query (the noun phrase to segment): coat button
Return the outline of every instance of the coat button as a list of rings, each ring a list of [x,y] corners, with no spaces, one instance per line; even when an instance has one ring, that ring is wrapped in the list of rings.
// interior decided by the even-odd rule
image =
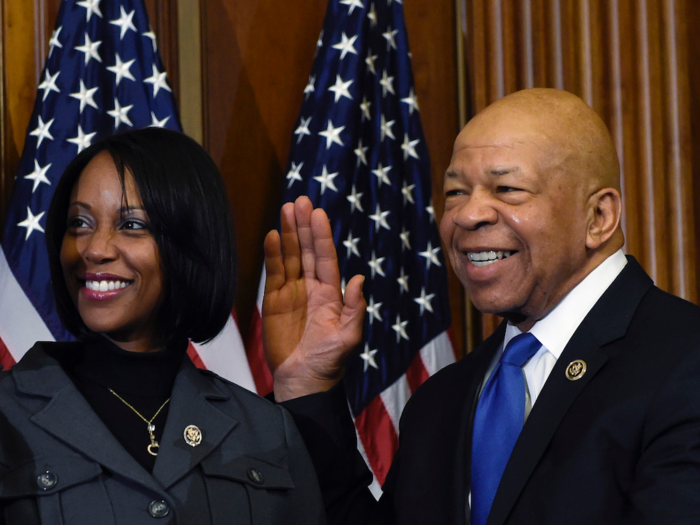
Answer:
[[[161,500],[153,500],[149,505],[149,512],[153,518],[160,518],[164,517],[168,515],[170,510],[166,502]]]
[[[38,487],[42,490],[48,490],[54,487],[58,483],[58,478],[56,474],[50,471],[46,471],[46,472],[38,476],[36,480]]]
[[[250,481],[251,481],[257,484],[262,484],[264,480],[264,477],[262,473],[258,469],[254,468],[249,468],[247,471],[247,475]]]

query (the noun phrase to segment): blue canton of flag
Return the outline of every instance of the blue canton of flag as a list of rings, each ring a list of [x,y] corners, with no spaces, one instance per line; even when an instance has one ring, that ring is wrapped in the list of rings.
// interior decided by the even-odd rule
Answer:
[[[313,67],[304,94],[304,101],[292,142],[284,203],[306,193],[316,207],[321,207],[329,214],[344,283],[357,273],[367,276],[363,291],[368,304],[362,345],[346,364],[346,386],[350,404],[367,457],[378,479],[382,482],[392,457],[386,457],[396,446],[371,442],[375,439],[389,439],[375,415],[363,419],[363,415],[376,399],[383,405],[380,411],[388,415],[397,434],[399,413],[416,384],[403,378],[421,353],[419,382],[455,357],[445,333],[450,323],[446,270],[432,204],[429,160],[419,116],[419,107],[414,88],[402,3],[398,0],[330,0]],[[392,396],[386,393],[395,385]]]
[[[174,98],[157,50],[156,37],[150,27],[143,0],[102,1],[98,0],[64,0],[61,5],[32,115],[7,217],[0,257],[0,275],[0,350],[5,344],[5,355],[0,356],[6,365],[19,358],[37,338],[63,340],[71,338],[55,312],[44,240],[44,218],[58,179],[69,162],[82,150],[101,137],[131,128],[158,126],[181,130]]]

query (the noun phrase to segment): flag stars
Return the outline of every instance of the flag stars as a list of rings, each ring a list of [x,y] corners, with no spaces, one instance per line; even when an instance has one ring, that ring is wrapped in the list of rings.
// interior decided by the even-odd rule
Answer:
[[[33,231],[38,231],[44,233],[44,229],[39,223],[45,213],[46,212],[42,212],[35,216],[29,207],[27,207],[27,218],[21,222],[17,223],[17,226],[26,228],[25,242],[29,238]]]
[[[360,357],[363,361],[363,371],[366,372],[370,366],[373,368],[378,369],[378,367],[374,358],[374,357],[378,351],[377,349],[370,350],[367,342],[365,345],[364,352],[360,354]]]
[[[364,9],[364,5],[361,0],[340,0],[340,4],[349,6],[349,14],[352,14],[355,7],[357,7],[361,9]]]
[[[429,270],[432,264],[434,264],[440,268],[441,264],[437,256],[440,251],[440,247],[433,248],[431,243],[429,240],[426,251],[420,252],[419,253],[420,256],[426,258],[427,269]]]
[[[86,105],[88,105],[96,109],[99,109],[93,98],[98,89],[97,87],[87,89],[85,85],[83,80],[81,79],[79,83],[79,91],[75,93],[70,94],[70,97],[77,99],[80,103],[79,112],[80,110],[81,115]]]
[[[363,146],[362,142],[362,138],[360,138],[357,148],[353,150],[357,158],[357,168],[361,165],[359,164],[368,165],[366,155],[368,148],[367,146]]]
[[[296,180],[301,181],[303,180],[300,174],[300,171],[304,163],[302,162],[298,164],[293,161],[291,168],[287,174],[286,178],[289,182],[287,188],[291,188],[291,187]]]
[[[351,213],[353,213],[357,207],[360,212],[364,213],[361,203],[361,198],[364,194],[361,192],[357,192],[354,184],[353,184],[351,193],[345,198],[350,202],[351,206]]]
[[[114,98],[114,109],[106,112],[115,119],[115,131],[119,126],[123,122],[129,126],[133,127],[133,123],[131,121],[128,116],[128,112],[133,108],[133,105],[130,105],[122,107],[117,98]]]
[[[368,217],[375,222],[375,232],[379,231],[380,226],[385,229],[390,230],[390,228],[386,219],[391,212],[389,211],[381,211],[380,204],[376,204],[376,212]]]
[[[86,13],[87,21],[89,22],[91,17],[93,13],[101,18],[103,17],[101,12],[99,6],[101,0],[84,0],[77,2],[77,6],[83,7],[87,10]]]
[[[372,54],[370,49],[368,49],[368,54],[366,58],[365,57],[365,62],[369,71],[374,75],[376,75],[376,71],[375,62],[377,58],[377,55]]]
[[[381,34],[387,42],[387,52],[391,49],[397,50],[397,46],[395,38],[399,30],[392,30],[390,26],[389,26],[388,30]]]
[[[408,321],[402,321],[399,314],[397,314],[396,319],[396,324],[392,325],[392,329],[396,332],[396,342],[399,343],[401,339],[409,340],[409,336],[407,335],[406,328],[408,324]]]
[[[50,186],[51,184],[46,175],[47,171],[48,171],[52,164],[48,164],[42,168],[36,159],[34,159],[34,171],[30,174],[23,177],[34,182],[32,190],[33,194],[42,182]]]
[[[315,88],[314,83],[315,85],[316,76],[314,75],[310,75],[307,84],[304,89],[305,99],[309,99],[307,98],[311,95],[310,94],[315,92]]]
[[[80,52],[84,53],[85,65],[87,66],[90,60],[94,59],[101,63],[102,60],[99,54],[98,49],[102,42],[98,41],[93,42],[87,33],[85,33],[85,40],[83,46],[76,46],[75,49]]]
[[[362,103],[360,104],[360,108],[362,112],[361,120],[363,123],[365,119],[369,121],[371,121],[371,116],[370,112],[371,102],[370,102],[365,98],[367,97],[363,97]]]
[[[424,286],[421,290],[421,294],[418,298],[414,298],[414,302],[416,302],[420,307],[420,315],[422,316],[425,310],[430,311],[428,312],[434,313],[431,301],[435,297],[434,293],[426,295]]]
[[[127,62],[123,62],[120,57],[118,53],[115,56],[116,62],[114,66],[107,67],[107,70],[115,74],[116,76],[116,86],[118,86],[123,78],[126,78],[135,81],[134,77],[130,71],[130,68],[135,61],[135,58]]]
[[[56,72],[55,75],[51,75],[47,67],[45,71],[45,77],[43,81],[39,84],[38,89],[44,91],[42,101],[45,101],[51,91],[55,92],[60,93],[60,89],[56,85],[56,81],[61,71]]]
[[[413,191],[415,187],[415,184],[407,185],[406,181],[404,181],[403,186],[401,190],[403,198],[403,205],[405,206],[408,201],[412,204],[415,204],[413,197]]]
[[[317,53],[319,48],[323,47],[323,41],[324,33],[324,29],[322,29],[316,44],[316,53]]]
[[[410,88],[409,96],[400,100],[402,102],[408,105],[409,109],[409,115],[412,115],[414,110],[419,111],[419,107],[417,99],[415,95],[413,87]]]
[[[62,26],[54,30],[52,34],[51,38],[49,42],[49,50],[48,57],[50,58],[53,51],[55,47],[62,48],[64,47],[60,42],[58,38],[62,29]]]
[[[347,254],[346,256],[349,260],[352,254],[360,257],[360,253],[357,245],[360,240],[360,237],[353,238],[352,233],[353,232],[349,232],[347,239],[343,241],[343,245],[347,248]]]
[[[383,321],[381,314],[380,309],[383,303],[382,302],[374,303],[373,296],[370,296],[370,301],[366,308],[367,313],[370,326],[372,325],[374,320],[381,322]]]
[[[382,87],[382,93],[385,98],[387,91],[392,94],[395,94],[395,91],[393,85],[394,76],[388,76],[386,69],[385,69],[379,83]]]
[[[331,47],[341,51],[340,60],[343,60],[348,53],[357,55],[357,51],[354,47],[354,43],[358,37],[357,35],[350,37],[349,39],[344,31],[341,36],[341,41]]]
[[[368,12],[367,16],[370,20],[370,23],[372,28],[376,26],[377,22],[377,15],[374,2],[372,2],[370,7],[370,11]]]
[[[143,36],[149,38],[152,42],[152,46],[154,54],[157,50],[157,43],[156,36],[151,27],[149,27],[149,31],[142,34]]]
[[[51,140],[55,139],[50,132],[50,127],[53,123],[55,119],[51,119],[48,123],[44,123],[41,117],[42,116],[38,116],[38,121],[37,128],[30,132],[30,135],[38,137],[37,150],[45,138]]]
[[[405,292],[409,292],[409,286],[408,284],[409,276],[405,274],[403,267],[401,267],[400,270],[400,275],[397,279],[397,281],[400,287],[400,293],[402,294]]]
[[[108,22],[112,25],[118,26],[120,29],[120,40],[122,40],[127,31],[130,30],[136,32],[136,28],[133,23],[133,17],[136,11],[134,10],[127,14],[123,6],[120,6],[120,18]]]
[[[154,112],[152,111],[150,112],[151,118],[151,123],[150,127],[152,127],[165,128],[166,122],[170,119],[170,115],[166,116],[163,120],[158,120]]]
[[[371,171],[377,178],[378,182],[378,186],[381,187],[383,183],[385,183],[390,186],[391,182],[388,176],[388,172],[392,169],[392,166],[388,166],[384,167],[380,161],[377,168]]]
[[[329,118],[327,126],[327,129],[318,133],[320,135],[326,138],[326,148],[329,150],[332,144],[337,144],[344,147],[344,144],[340,138],[340,134],[345,128],[345,126],[334,127],[332,122]]]
[[[402,252],[406,249],[411,250],[410,239],[409,240],[410,232],[408,231],[404,228],[402,228],[402,232],[399,235],[400,238],[402,243]]]
[[[66,141],[77,145],[78,149],[77,154],[78,154],[86,148],[90,146],[92,139],[96,133],[94,132],[86,134],[82,129],[81,125],[79,123],[78,128],[78,135],[75,137],[67,139]]]
[[[318,181],[321,185],[321,195],[323,195],[326,189],[329,188],[335,192],[339,191],[338,190],[335,185],[333,180],[338,176],[338,172],[328,174],[327,165],[324,165],[322,171],[322,175],[314,177],[314,180]]]
[[[435,212],[432,203],[430,205],[425,208],[425,209],[429,216],[430,223],[433,223],[435,220]]]
[[[377,273],[383,277],[387,277],[386,276],[382,267],[383,262],[385,261],[385,257],[381,257],[377,258],[374,251],[372,251],[372,256],[368,263],[371,269],[371,276],[373,280]]]
[[[395,120],[386,121],[385,117],[382,113],[381,118],[380,128],[381,140],[383,142],[386,136],[394,140],[396,139],[391,128],[395,124]]]
[[[345,97],[351,100],[353,99],[348,89],[353,82],[353,80],[343,81],[340,75],[336,75],[335,84],[328,89],[330,91],[334,93],[334,102],[338,102],[341,97]]]
[[[409,156],[418,160],[420,159],[416,151],[415,147],[419,144],[420,140],[416,139],[411,141],[407,133],[405,133],[403,142],[401,148],[403,151],[403,157],[405,161]]]
[[[294,132],[294,135],[298,135],[297,144],[299,144],[302,140],[305,135],[311,136],[311,131],[310,133],[309,127],[312,117],[305,118],[301,116],[299,125]]]
[[[145,79],[144,80],[145,83],[149,83],[153,85],[154,92],[153,96],[156,97],[158,93],[161,88],[167,91],[171,91],[171,89],[167,83],[167,76],[165,71],[162,72],[158,70],[156,64],[152,64],[152,76]]]

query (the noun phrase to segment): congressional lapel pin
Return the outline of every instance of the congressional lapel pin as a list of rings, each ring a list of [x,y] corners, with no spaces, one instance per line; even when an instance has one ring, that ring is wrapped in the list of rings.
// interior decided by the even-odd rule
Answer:
[[[575,381],[581,379],[587,370],[587,366],[584,360],[575,360],[570,363],[567,368],[565,373],[567,378],[571,381]]]
[[[195,425],[190,425],[185,428],[183,435],[185,441],[190,447],[195,447],[201,444],[202,440],[202,433],[200,429]]]

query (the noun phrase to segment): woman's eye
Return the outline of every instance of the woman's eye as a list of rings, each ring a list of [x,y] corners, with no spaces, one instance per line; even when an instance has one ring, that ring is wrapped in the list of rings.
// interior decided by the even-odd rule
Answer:
[[[67,227],[71,229],[76,229],[86,227],[88,226],[88,223],[81,217],[72,217],[68,219],[67,223]]]
[[[121,225],[121,229],[130,230],[148,230],[148,225],[144,222],[139,220],[131,219],[123,221]]]

